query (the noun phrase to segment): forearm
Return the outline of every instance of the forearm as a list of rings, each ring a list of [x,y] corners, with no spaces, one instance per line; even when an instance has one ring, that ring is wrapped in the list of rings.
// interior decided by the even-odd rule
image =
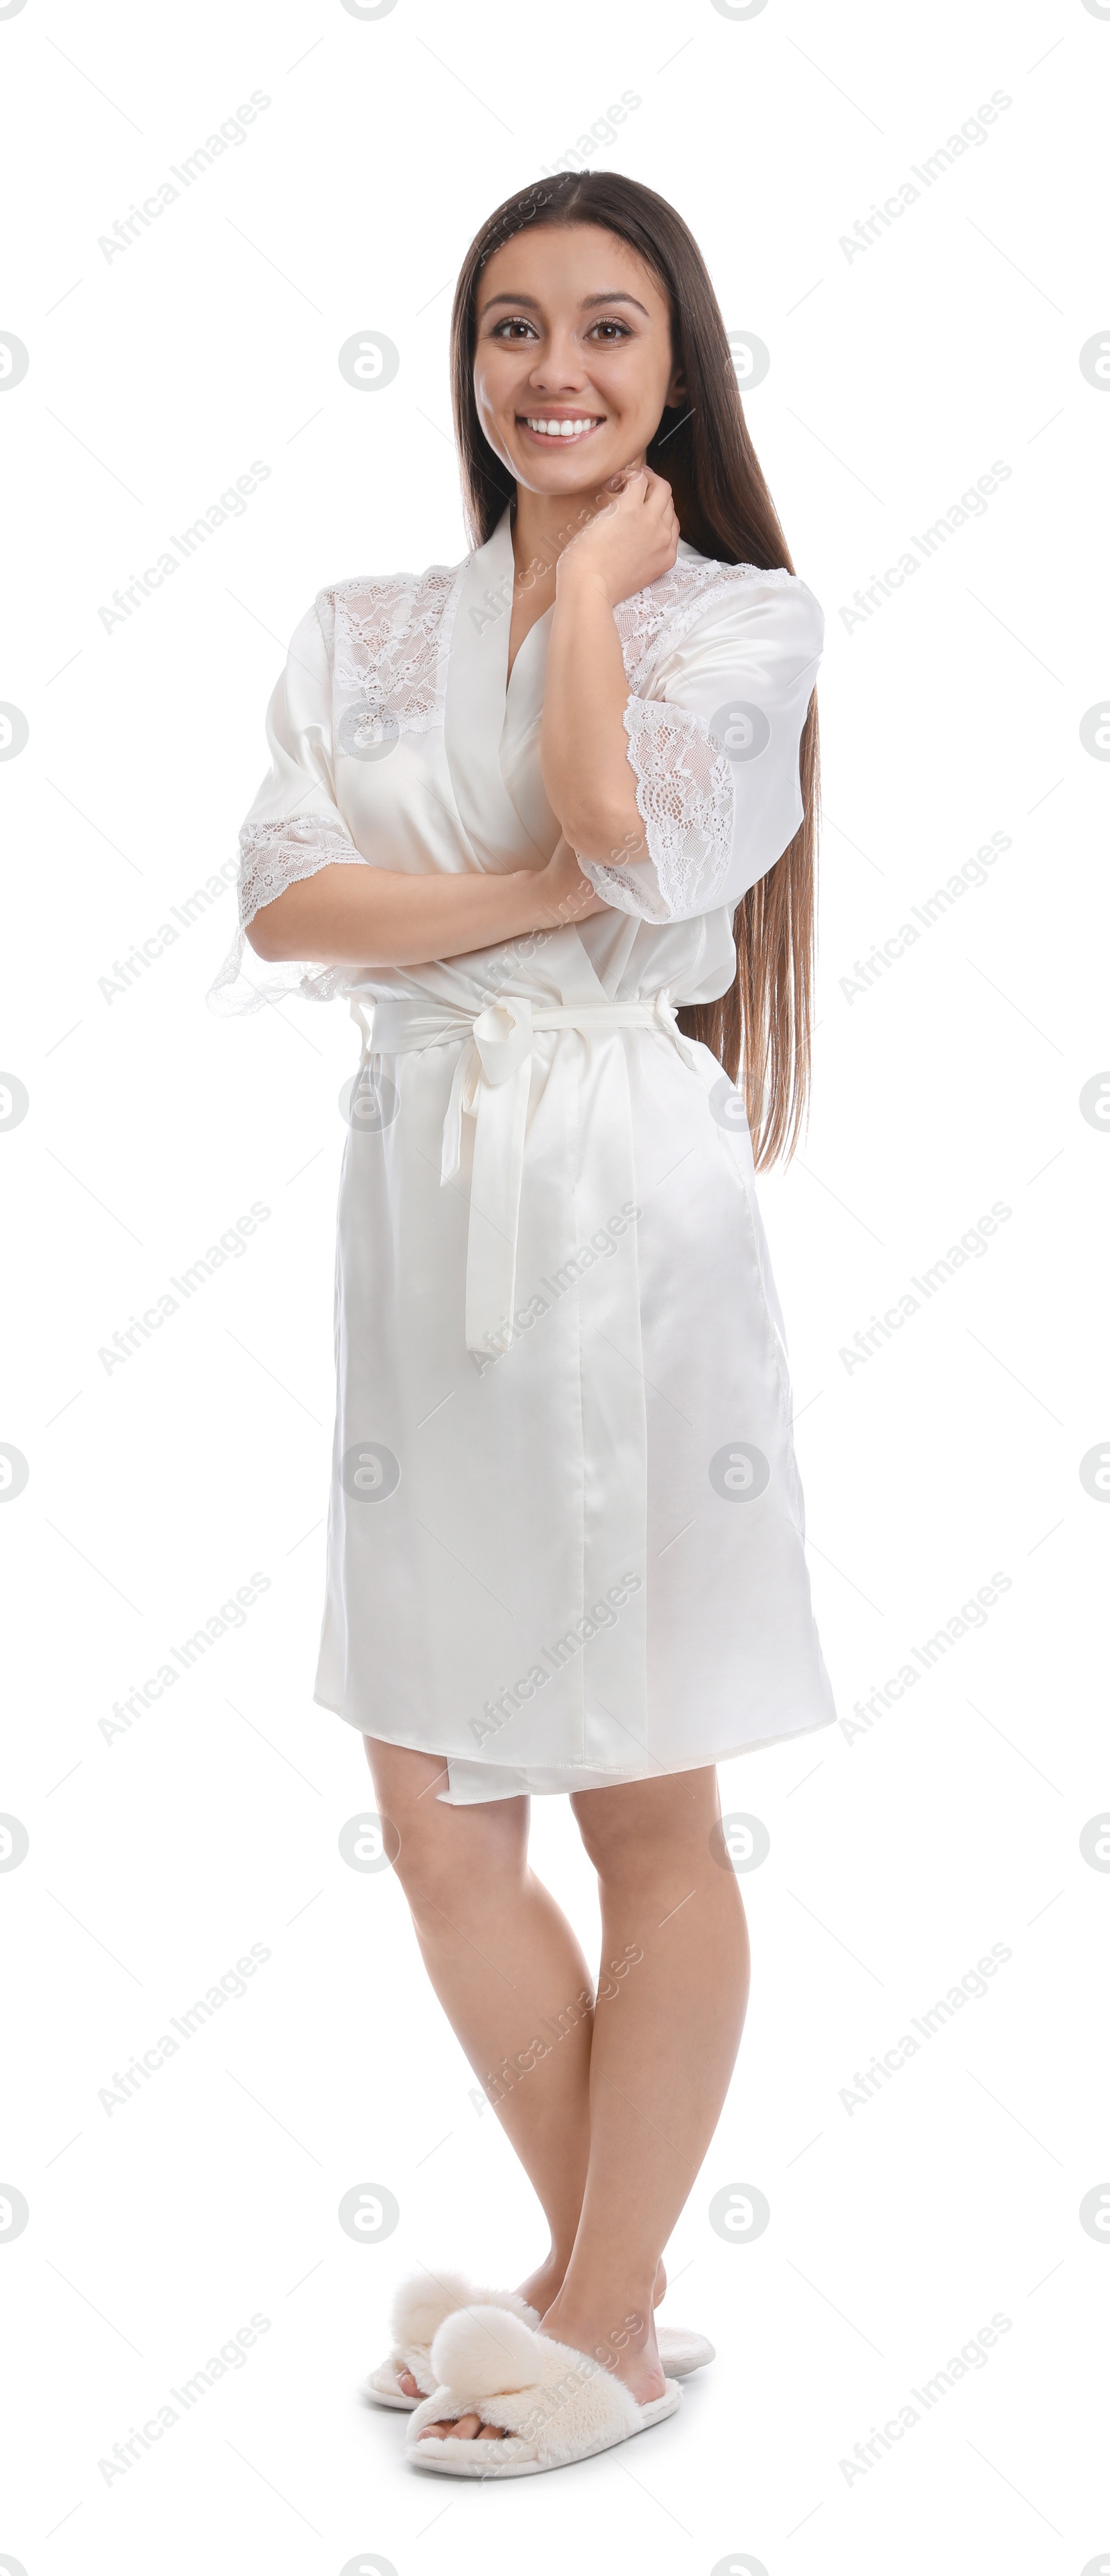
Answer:
[[[629,694],[620,642],[607,591],[595,574],[573,570],[573,548],[560,563],[548,658],[541,736],[541,765],[547,797],[568,841],[581,858],[602,863],[645,857],[646,845],[627,748],[623,717]]]
[[[339,862],[290,887],[256,914],[245,933],[252,948],[267,961],[293,959],[338,965],[407,966],[466,954],[556,924],[550,922],[538,871],[524,870],[503,874],[417,875]]]

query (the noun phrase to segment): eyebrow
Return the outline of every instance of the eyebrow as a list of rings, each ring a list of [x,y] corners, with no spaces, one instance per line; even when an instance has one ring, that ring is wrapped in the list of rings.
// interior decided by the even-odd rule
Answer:
[[[638,299],[623,291],[617,290],[612,292],[592,295],[581,299],[580,307],[583,311],[616,304],[632,305],[650,320],[647,310]],[[488,299],[481,309],[480,319],[495,306],[506,305],[519,309],[536,312],[540,310],[538,299],[525,295],[499,294]]]

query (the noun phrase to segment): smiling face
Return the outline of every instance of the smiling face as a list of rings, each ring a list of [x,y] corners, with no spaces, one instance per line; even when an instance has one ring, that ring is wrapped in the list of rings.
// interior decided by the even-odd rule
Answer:
[[[642,461],[665,407],[683,399],[682,375],[673,363],[668,300],[658,280],[623,241],[601,226],[587,224],[525,228],[491,256],[478,278],[474,385],[479,419],[488,444],[524,490],[555,497],[601,486],[616,473]]]

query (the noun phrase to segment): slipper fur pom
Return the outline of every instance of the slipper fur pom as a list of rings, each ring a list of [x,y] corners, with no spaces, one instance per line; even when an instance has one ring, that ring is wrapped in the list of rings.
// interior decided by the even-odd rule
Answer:
[[[445,2273],[432,2275],[428,2273],[412,2275],[399,2285],[394,2297],[391,2320],[394,2343],[403,2350],[416,2346],[427,2348],[446,2318],[474,2295],[472,2286],[462,2274]]]
[[[438,2384],[483,2399],[531,2387],[541,2375],[547,2346],[538,2346],[535,2332],[509,2311],[498,2306],[460,2308],[440,2325],[432,2343],[431,2362]]]

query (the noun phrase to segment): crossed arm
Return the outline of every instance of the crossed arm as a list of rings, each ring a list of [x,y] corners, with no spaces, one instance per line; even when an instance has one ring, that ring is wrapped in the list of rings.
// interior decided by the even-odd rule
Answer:
[[[310,959],[325,964],[410,965],[464,954],[540,930],[558,928],[606,909],[577,860],[627,862],[647,854],[623,724],[628,688],[612,606],[655,575],[655,555],[659,553],[662,504],[657,491],[650,505],[652,554],[644,555],[645,531],[637,518],[648,495],[636,484],[564,551],[558,571],[541,732],[541,762],[547,797],[563,833],[549,864],[498,875],[412,876],[400,871],[335,864],[288,888],[256,914],[246,933],[251,946],[263,960]]]

